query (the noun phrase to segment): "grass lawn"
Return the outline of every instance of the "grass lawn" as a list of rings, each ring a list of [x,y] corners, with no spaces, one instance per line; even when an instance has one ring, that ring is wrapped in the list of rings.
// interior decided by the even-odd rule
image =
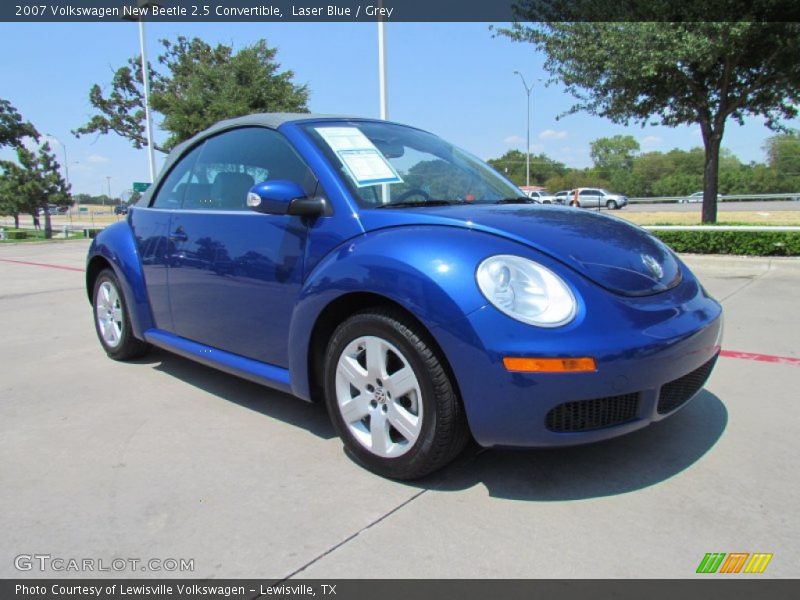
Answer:
[[[720,211],[718,215],[718,225],[762,225],[785,226],[800,226],[800,211],[772,211],[766,212],[758,211],[730,211],[726,212]],[[623,218],[639,225],[702,225],[700,211],[694,212],[629,212],[624,209],[619,211],[614,211],[613,215]]]
[[[0,243],[23,243],[32,242],[55,241],[62,241],[66,239],[72,240],[79,239],[85,239],[82,230],[69,232],[68,238],[65,238],[61,230],[53,229],[53,234],[51,240],[46,240],[44,230],[5,228],[6,239],[0,241]],[[11,239],[14,233],[23,231],[27,234],[24,238],[16,239]]]

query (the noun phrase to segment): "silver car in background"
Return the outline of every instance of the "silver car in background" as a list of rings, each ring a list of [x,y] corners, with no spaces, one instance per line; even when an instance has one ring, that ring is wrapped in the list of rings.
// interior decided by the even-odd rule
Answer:
[[[579,206],[583,208],[596,208],[619,209],[628,205],[628,198],[624,195],[613,193],[601,188],[577,188]],[[573,203],[575,189],[570,193],[568,205]]]
[[[704,193],[702,190],[693,193],[687,197],[681,198],[677,201],[680,203],[703,203],[703,197]],[[717,202],[722,201],[722,194],[717,194]]]

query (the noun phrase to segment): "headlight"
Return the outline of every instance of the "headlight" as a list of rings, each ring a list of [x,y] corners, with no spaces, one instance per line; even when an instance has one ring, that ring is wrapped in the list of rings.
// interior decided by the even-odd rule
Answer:
[[[529,324],[544,327],[556,327],[566,324],[574,318],[576,311],[576,301],[572,292],[562,279],[545,267],[528,259],[511,255],[497,255],[488,258],[479,265],[476,274],[477,283],[482,293],[498,310],[515,319]]]

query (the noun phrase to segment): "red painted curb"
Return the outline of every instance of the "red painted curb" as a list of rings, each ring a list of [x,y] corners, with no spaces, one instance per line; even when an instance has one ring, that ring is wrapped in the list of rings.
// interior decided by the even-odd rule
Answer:
[[[765,362],[800,366],[800,358],[786,357],[773,355],[754,353],[726,350],[721,350],[720,356],[728,358],[733,358],[751,360]]]
[[[70,271],[83,272],[84,270],[83,268],[79,268],[66,266],[26,261],[10,259],[0,259],[0,262],[3,262],[19,264],[31,266],[36,266]]]

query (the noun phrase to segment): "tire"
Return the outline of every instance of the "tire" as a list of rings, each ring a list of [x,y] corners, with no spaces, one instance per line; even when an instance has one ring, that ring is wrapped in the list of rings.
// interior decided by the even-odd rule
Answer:
[[[606,208],[613,210],[618,209],[618,205],[616,201],[612,200],[608,200],[606,203]]]
[[[116,275],[111,269],[103,269],[95,280],[92,297],[93,313],[96,332],[101,345],[109,357],[115,360],[128,360],[143,356],[151,349],[150,345],[133,336],[127,303]]]
[[[388,309],[370,309],[356,314],[339,325],[329,342],[325,357],[324,380],[326,405],[333,424],[350,456],[358,463],[372,472],[391,479],[408,480],[420,478],[450,463],[463,449],[470,437],[464,410],[453,383],[426,332],[399,311]]]

